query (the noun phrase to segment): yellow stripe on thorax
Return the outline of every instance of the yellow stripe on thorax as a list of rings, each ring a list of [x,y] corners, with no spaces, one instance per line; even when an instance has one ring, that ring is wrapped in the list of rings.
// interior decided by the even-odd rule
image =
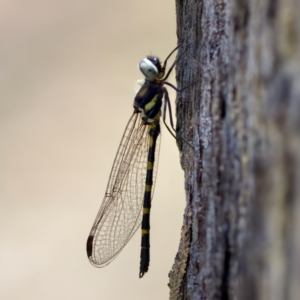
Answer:
[[[145,105],[144,110],[146,112],[150,110],[155,106],[158,99],[158,95],[155,95],[152,100]]]
[[[148,90],[148,88],[146,87],[143,88],[142,87],[138,93],[138,97],[143,98],[147,92]]]

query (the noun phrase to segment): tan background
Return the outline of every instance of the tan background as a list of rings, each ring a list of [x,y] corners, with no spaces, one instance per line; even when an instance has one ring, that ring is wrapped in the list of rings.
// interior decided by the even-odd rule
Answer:
[[[138,279],[139,267],[140,233],[136,235],[113,263],[100,270],[90,265],[86,256],[85,245],[88,234],[104,195],[111,166],[123,131],[132,110],[135,80],[141,78],[136,64],[151,51],[164,59],[177,44],[174,1],[167,0],[140,1],[136,0],[102,1],[89,0],[83,1],[58,0],[34,1],[14,1],[6,0],[1,2],[0,11],[1,59],[0,74],[1,78],[0,119],[0,199],[1,203],[0,220],[0,299],[52,299],[106,299],[168,299],[168,275],[177,249],[184,206],[183,174],[180,168],[178,152],[174,141],[165,128],[162,129],[162,144],[159,169],[152,214],[151,259],[150,270],[142,280]],[[173,104],[175,95],[172,91],[171,96]]]

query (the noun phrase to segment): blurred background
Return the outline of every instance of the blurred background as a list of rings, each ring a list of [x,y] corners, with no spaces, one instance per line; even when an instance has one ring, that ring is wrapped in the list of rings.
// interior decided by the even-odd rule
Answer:
[[[86,255],[86,240],[104,195],[114,157],[125,126],[133,110],[134,82],[142,77],[137,67],[140,60],[151,52],[163,60],[177,44],[174,3],[170,0],[161,1],[115,0],[109,1],[77,0],[11,1],[5,0],[1,2],[0,19],[1,44],[0,53],[0,95],[0,202],[0,299],[14,299],[79,299],[168,299],[168,273],[172,266],[180,238],[180,231],[185,203],[183,175],[179,162],[179,156],[175,141],[163,126],[160,160],[151,220],[151,256],[150,269],[143,279],[139,279],[140,232],[138,232],[117,258],[107,267],[98,269],[91,266]],[[170,97],[174,105],[175,93],[170,91]],[[169,80],[175,83],[174,76]]]

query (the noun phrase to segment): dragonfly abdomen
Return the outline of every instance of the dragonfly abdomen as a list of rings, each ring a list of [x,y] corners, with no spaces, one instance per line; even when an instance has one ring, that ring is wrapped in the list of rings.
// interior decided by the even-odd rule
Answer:
[[[147,169],[145,187],[143,207],[142,225],[141,228],[142,233],[140,263],[140,272],[139,276],[140,278],[148,271],[150,260],[150,218],[152,186],[153,186],[153,167],[155,158],[155,154],[156,142],[157,138],[160,133],[160,127],[159,123],[154,125],[150,125],[149,134],[149,144],[147,165]]]

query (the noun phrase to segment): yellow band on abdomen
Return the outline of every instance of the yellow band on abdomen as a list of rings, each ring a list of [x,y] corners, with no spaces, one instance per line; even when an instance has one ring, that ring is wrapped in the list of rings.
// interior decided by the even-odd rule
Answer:
[[[150,213],[150,209],[148,208],[143,208],[143,214],[149,214]]]
[[[142,237],[144,235],[148,235],[149,234],[149,230],[143,229],[142,230]]]

